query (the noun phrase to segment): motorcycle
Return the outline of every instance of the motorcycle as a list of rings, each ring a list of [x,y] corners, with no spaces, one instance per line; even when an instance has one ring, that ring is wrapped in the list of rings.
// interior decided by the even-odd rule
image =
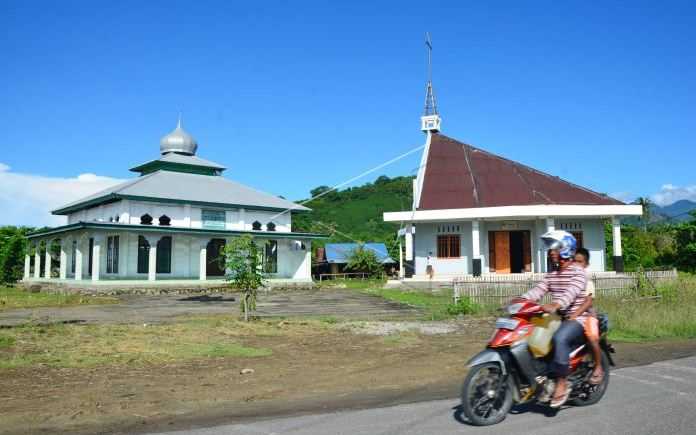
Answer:
[[[509,316],[497,319],[495,326],[496,330],[484,351],[473,357],[468,363],[469,371],[462,388],[462,411],[470,423],[477,426],[492,425],[503,421],[514,404],[540,403],[545,405],[551,401],[555,387],[555,381],[551,379],[549,371],[552,354],[550,347],[553,330],[549,327],[555,320],[560,326],[560,318],[545,313],[539,304],[526,300],[517,300],[505,308]],[[601,359],[604,376],[600,384],[592,385],[589,381],[595,366],[591,350],[584,340],[577,344],[570,356],[570,373],[567,379],[571,392],[568,403],[578,406],[587,406],[599,402],[605,393],[609,382],[609,368],[615,365],[611,354],[616,351],[607,340],[608,320],[605,316],[599,316]]]

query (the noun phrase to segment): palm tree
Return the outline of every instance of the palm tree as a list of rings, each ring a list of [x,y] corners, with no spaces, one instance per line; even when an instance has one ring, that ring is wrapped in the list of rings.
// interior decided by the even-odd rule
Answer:
[[[649,198],[645,197],[638,197],[635,202],[636,204],[641,205],[642,209],[642,215],[641,220],[643,223],[643,228],[646,229],[647,225],[650,221],[652,216],[652,212],[653,202]]]

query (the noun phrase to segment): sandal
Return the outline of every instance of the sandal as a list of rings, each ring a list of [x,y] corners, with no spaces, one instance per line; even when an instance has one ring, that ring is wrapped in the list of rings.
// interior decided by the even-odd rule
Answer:
[[[569,385],[566,389],[566,391],[563,396],[559,398],[554,395],[554,397],[551,402],[550,405],[551,408],[560,408],[568,399],[571,393],[571,389]]]
[[[604,378],[604,373],[603,371],[599,373],[593,372],[592,376],[591,376],[589,381],[590,385],[597,385],[601,384]]]

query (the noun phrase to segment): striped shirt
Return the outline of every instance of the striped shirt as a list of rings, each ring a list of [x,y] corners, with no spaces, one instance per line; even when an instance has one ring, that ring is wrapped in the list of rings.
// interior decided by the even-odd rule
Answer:
[[[560,305],[559,313],[564,318],[575,312],[585,301],[587,296],[586,289],[587,276],[584,270],[576,264],[572,264],[565,268],[546,274],[541,282],[522,296],[523,298],[535,301],[539,301],[547,292],[551,294],[552,303],[556,303]],[[585,319],[589,313],[583,313],[576,318],[579,322],[584,324]]]

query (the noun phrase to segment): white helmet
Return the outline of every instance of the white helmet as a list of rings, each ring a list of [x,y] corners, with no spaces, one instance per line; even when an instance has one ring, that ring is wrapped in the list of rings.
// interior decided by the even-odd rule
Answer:
[[[553,230],[542,235],[541,238],[547,250],[559,250],[560,257],[564,259],[569,259],[574,256],[577,248],[577,242],[574,236],[568,232],[561,230]]]

